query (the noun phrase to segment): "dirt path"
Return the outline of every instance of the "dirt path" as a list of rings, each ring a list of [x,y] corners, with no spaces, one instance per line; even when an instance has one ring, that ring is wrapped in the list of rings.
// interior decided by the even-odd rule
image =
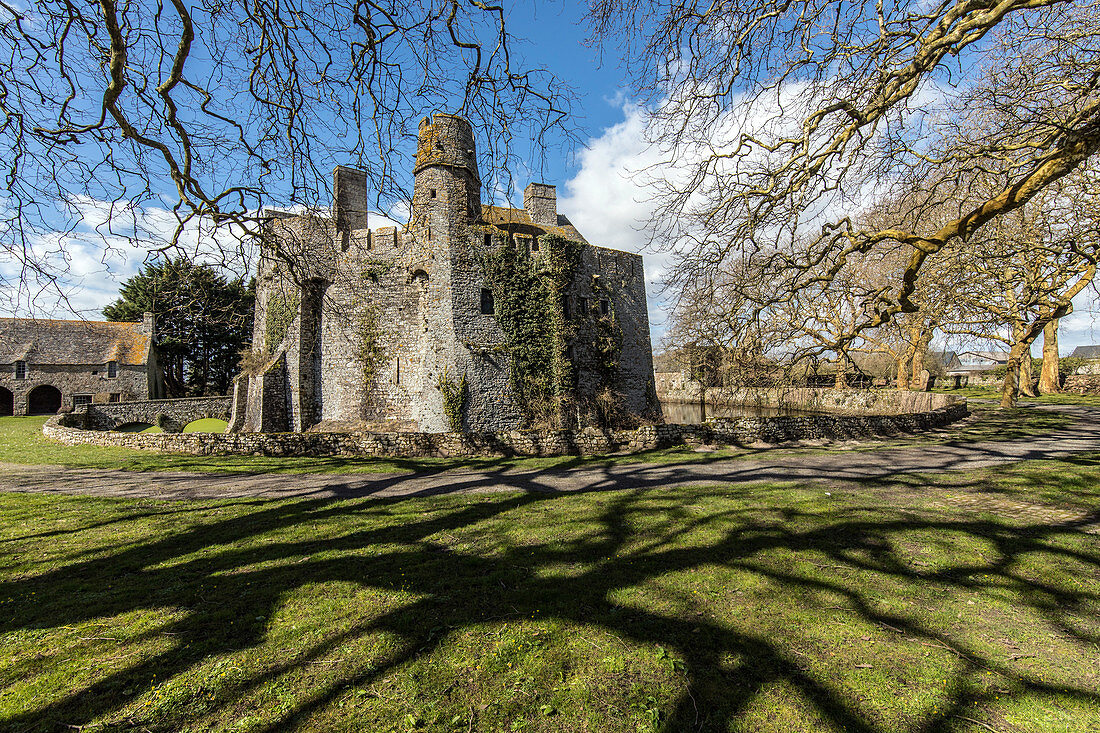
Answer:
[[[1078,417],[1069,427],[1043,436],[1016,440],[957,443],[862,450],[838,450],[811,454],[762,449],[755,456],[701,463],[586,465],[567,468],[537,469],[508,467],[488,468],[464,468],[404,474],[218,474],[171,472],[146,472],[0,464],[0,491],[41,492],[112,497],[182,499],[315,497],[319,498],[400,497],[488,491],[563,492],[587,490],[639,489],[722,483],[739,483],[782,480],[852,481],[888,478],[896,474],[971,470],[1024,460],[1064,458],[1084,451],[1100,451],[1100,409],[1075,406],[1045,407],[1069,413]]]

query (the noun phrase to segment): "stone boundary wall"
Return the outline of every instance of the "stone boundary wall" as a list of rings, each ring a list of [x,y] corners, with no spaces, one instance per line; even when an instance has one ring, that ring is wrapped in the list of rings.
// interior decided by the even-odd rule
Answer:
[[[195,419],[212,417],[229,421],[233,397],[227,396],[204,397],[135,401],[90,405],[85,411],[73,412],[69,419],[75,421],[69,424],[89,430],[107,431],[128,423],[146,423],[156,425],[160,415],[167,415],[168,429],[178,431]]]
[[[68,445],[89,444],[198,455],[437,457],[487,457],[593,455],[620,451],[633,452],[684,445],[772,443],[805,439],[841,439],[926,430],[945,425],[969,414],[964,401],[926,412],[890,415],[811,415],[717,419],[701,425],[650,425],[631,430],[605,432],[590,428],[579,431],[476,433],[384,433],[362,432],[332,433],[222,433],[145,434],[85,430],[75,426],[81,415],[57,415],[43,426],[45,437]]]
[[[789,386],[776,388],[742,388],[736,389],[706,388],[706,403],[713,406],[734,405],[787,408],[803,411],[851,415],[896,415],[931,411],[965,403],[965,399],[957,396],[918,391],[839,389]],[[699,402],[702,398],[701,390],[697,382],[680,378],[674,373],[657,373],[658,397],[666,401]]]
[[[1100,394],[1100,375],[1096,374],[1084,374],[1079,373],[1067,376],[1062,387],[1062,392],[1086,395],[1091,394]]]

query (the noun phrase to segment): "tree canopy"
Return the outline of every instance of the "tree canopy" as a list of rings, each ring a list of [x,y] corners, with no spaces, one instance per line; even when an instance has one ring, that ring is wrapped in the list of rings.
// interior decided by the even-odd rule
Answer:
[[[1080,275],[1070,283],[1048,282],[1046,301],[1022,332],[1021,355],[1045,324],[1072,311],[1072,296],[1092,278],[1100,246],[1096,225],[1082,216],[1046,216],[1050,226],[1021,247],[988,247],[1014,216],[1032,220],[1075,207],[1064,183],[1088,168],[1100,148],[1100,4],[1093,0],[942,0],[933,3],[751,0],[680,1],[594,0],[589,7],[597,38],[625,50],[636,94],[648,103],[650,140],[663,157],[650,169],[659,202],[653,222],[654,241],[673,256],[666,283],[681,312],[708,310],[728,342],[759,333],[762,324],[788,323],[786,345],[805,344],[810,351],[833,350],[840,358],[876,330],[901,317],[915,347],[927,344],[928,328],[948,315],[938,289],[954,301],[958,285],[1010,266],[1011,257],[1047,260]],[[1020,320],[1014,313],[1003,325],[1014,328]]]
[[[549,72],[525,66],[514,53],[502,6],[463,0],[288,0],[201,0],[191,3],[42,0],[29,4],[0,1],[0,165],[7,189],[0,202],[0,255],[19,264],[2,284],[26,307],[41,287],[56,289],[67,266],[68,233],[102,237],[110,248],[131,240],[167,256],[194,255],[196,240],[205,240],[211,252],[233,259],[240,243],[257,232],[264,207],[323,208],[329,204],[332,168],[339,163],[365,169],[382,212],[403,201],[408,166],[402,154],[413,150],[418,118],[433,111],[457,112],[473,119],[487,185],[513,155],[513,134],[540,141],[547,130],[569,131],[570,93]],[[90,210],[97,211],[96,232],[85,231]]]
[[[915,298],[919,276],[950,241],[968,241],[988,223],[1023,206],[1095,155],[1100,147],[1100,13],[1096,0],[943,0],[931,3],[878,3],[837,0],[797,0],[777,4],[766,0],[667,1],[597,0],[589,6],[597,37],[625,49],[636,92],[649,102],[651,140],[665,155],[654,171],[661,200],[654,222],[655,239],[673,251],[670,287],[698,291],[700,279],[727,279],[746,267],[762,274],[767,287],[743,294],[754,305],[741,315],[746,324],[764,309],[814,285],[836,279],[854,258],[904,245],[905,263],[862,303],[860,317],[836,340],[841,347],[864,330],[920,308]],[[905,215],[870,226],[859,215],[877,200],[896,199],[907,193]]]
[[[173,396],[227,394],[238,369],[241,352],[251,341],[254,300],[254,281],[247,285],[239,278],[230,279],[213,267],[178,258],[149,264],[122,285],[119,299],[103,309],[103,314],[109,321],[140,321],[144,312],[152,312],[156,318],[157,346],[169,393]]]

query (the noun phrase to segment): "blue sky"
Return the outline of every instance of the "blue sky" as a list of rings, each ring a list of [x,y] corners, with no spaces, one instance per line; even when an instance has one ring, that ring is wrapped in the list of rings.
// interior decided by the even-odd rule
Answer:
[[[543,67],[570,85],[577,96],[573,123],[582,130],[582,145],[570,152],[553,146],[543,160],[527,160],[527,170],[512,170],[519,191],[533,177],[558,186],[559,211],[569,217],[592,243],[646,254],[647,276],[653,282],[660,278],[665,258],[646,250],[647,237],[643,226],[652,209],[628,174],[647,163],[643,118],[628,96],[615,48],[601,55],[601,49],[586,44],[587,29],[583,21],[583,3],[521,1],[510,5],[508,20],[512,34],[524,40],[511,50],[518,66]],[[141,258],[122,241],[114,242],[119,252],[111,258],[108,272],[93,245],[69,239],[64,243],[77,289],[71,303],[86,317],[97,318],[102,307],[117,297],[117,286],[141,265]],[[1100,329],[1096,325],[1096,307],[1091,298],[1079,298],[1076,313],[1064,322],[1060,338],[1063,354],[1080,344],[1100,343]],[[656,286],[650,286],[650,311],[656,345],[664,332],[664,310]],[[542,175],[531,175],[529,170],[542,170]],[[527,151],[526,145],[518,144],[517,151]]]

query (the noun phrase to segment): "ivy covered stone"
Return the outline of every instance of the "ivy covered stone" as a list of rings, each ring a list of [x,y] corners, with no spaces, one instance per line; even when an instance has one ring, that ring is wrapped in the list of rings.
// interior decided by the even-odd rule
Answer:
[[[275,291],[268,301],[266,314],[264,343],[268,352],[273,352],[283,340],[297,315],[300,299],[296,291],[289,294],[279,291]]]
[[[539,237],[539,251],[533,254],[528,248],[507,241],[486,251],[483,264],[486,281],[492,290],[496,317],[507,339],[506,347],[511,357],[510,378],[513,393],[528,425],[544,426],[557,422],[565,393],[572,389],[573,369],[566,353],[566,341],[575,335],[563,312],[563,294],[574,278],[580,263],[584,243],[549,234]]]

